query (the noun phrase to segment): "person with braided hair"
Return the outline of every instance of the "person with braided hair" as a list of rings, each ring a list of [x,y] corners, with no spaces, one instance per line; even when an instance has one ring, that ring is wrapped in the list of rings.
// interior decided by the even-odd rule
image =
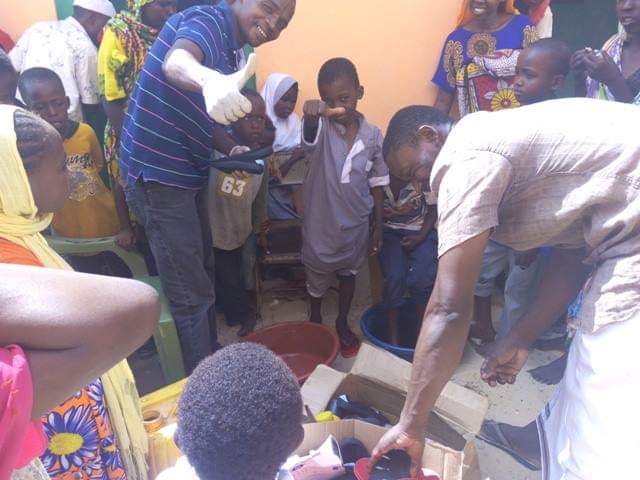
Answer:
[[[112,180],[115,201],[122,230],[116,237],[116,242],[122,247],[128,249],[133,246],[135,239],[123,190],[119,180],[118,158],[120,133],[125,116],[128,102],[149,50],[167,19],[176,12],[177,0],[128,0],[126,10],[114,16],[106,25],[98,56],[98,71],[100,92],[108,119],[105,131],[105,157]]]

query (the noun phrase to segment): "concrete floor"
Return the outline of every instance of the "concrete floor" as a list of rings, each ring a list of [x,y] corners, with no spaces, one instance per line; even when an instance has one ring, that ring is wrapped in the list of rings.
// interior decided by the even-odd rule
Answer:
[[[538,384],[525,371],[548,363],[560,355],[538,352],[533,352],[523,372],[514,386],[503,386],[492,389],[480,380],[479,371],[482,359],[468,343],[463,359],[453,378],[454,381],[487,397],[490,402],[487,418],[523,426],[533,420],[552,394],[554,388]],[[527,470],[501,451],[478,440],[477,445],[483,480],[535,480],[542,479],[540,473]],[[281,322],[307,320],[308,310],[306,301],[303,297],[278,300],[267,294],[264,299],[258,329]],[[158,388],[164,384],[157,357],[148,358],[144,360],[134,356],[131,362],[141,393],[145,394]],[[363,270],[358,278],[356,292],[349,319],[350,327],[360,335],[359,321],[363,313],[371,304],[368,271]],[[337,292],[330,292],[324,302],[323,307],[324,320],[327,325],[333,325],[337,309]],[[219,317],[218,322],[220,342],[224,345],[240,341],[236,334],[238,327],[230,328],[225,325],[223,319]],[[333,367],[343,371],[349,371],[354,359],[346,360],[339,355]],[[498,299],[494,307],[494,319],[498,318],[501,306]]]

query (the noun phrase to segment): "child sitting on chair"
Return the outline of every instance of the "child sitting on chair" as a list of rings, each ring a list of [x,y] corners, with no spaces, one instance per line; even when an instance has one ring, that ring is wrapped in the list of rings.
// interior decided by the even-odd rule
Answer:
[[[95,133],[89,125],[72,121],[68,115],[69,101],[60,78],[54,71],[45,68],[35,67],[24,71],[19,77],[18,86],[22,98],[27,108],[48,122],[56,129],[63,139],[70,185],[70,195],[62,210],[55,213],[52,223],[52,229],[56,235],[74,238],[98,238],[118,235],[120,229],[113,197],[100,176],[104,163],[103,153]],[[75,270],[87,273],[128,277],[132,275],[122,260],[111,252],[104,252],[99,254],[82,256],[76,255],[66,257]]]
[[[364,94],[355,65],[345,58],[336,58],[328,61],[321,67],[318,78],[318,86],[321,99],[308,101],[304,104],[303,142],[308,150],[309,170],[304,184],[305,212],[303,227],[302,261],[305,267],[311,308],[311,321],[322,323],[321,308],[322,300],[337,275],[339,282],[339,308],[336,327],[340,340],[342,355],[346,357],[356,355],[360,341],[348,326],[348,316],[355,289],[355,276],[367,257],[367,251],[373,255],[379,253],[382,245],[382,219],[383,187],[389,184],[389,175],[382,153],[382,134],[378,128],[368,123],[363,115],[357,111],[357,104]]]
[[[379,257],[385,281],[384,288],[384,304],[389,324],[389,338],[392,344],[398,345],[400,329],[398,322],[407,289],[415,305],[418,319],[422,319],[436,277],[438,260],[437,249],[437,233],[434,227],[437,217],[437,209],[434,201],[430,199],[428,182],[417,186],[408,181],[391,174],[389,186],[384,187],[385,193],[383,213],[384,220],[382,249]],[[421,113],[410,106],[392,120],[390,127],[396,130],[411,127],[406,125],[413,115]],[[398,132],[392,131],[385,140],[384,149],[385,156],[394,148],[393,141]]]
[[[227,173],[211,168],[209,183],[209,213],[214,249],[215,283],[217,303],[225,316],[226,321],[230,326],[241,325],[239,336],[246,336],[254,329],[256,322],[256,313],[252,308],[247,291],[243,269],[243,247],[252,234],[256,232],[266,219],[266,188],[264,175],[245,174],[240,172]],[[271,145],[275,131],[266,129],[266,106],[261,96],[255,90],[245,89],[241,92],[252,102],[252,111],[244,117],[232,124],[229,130],[222,128],[214,131],[214,143],[227,140],[228,136],[234,143],[250,151]]]

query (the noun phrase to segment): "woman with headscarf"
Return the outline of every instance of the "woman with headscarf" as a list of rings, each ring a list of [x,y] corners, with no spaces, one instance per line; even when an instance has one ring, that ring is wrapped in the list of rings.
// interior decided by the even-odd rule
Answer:
[[[270,220],[283,220],[300,218],[302,212],[302,198],[300,185],[282,184],[283,178],[287,176],[294,164],[304,159],[304,152],[301,147],[301,121],[298,115],[294,112],[298,97],[299,90],[297,81],[289,75],[275,72],[268,77],[261,92],[266,104],[267,115],[275,127],[274,158],[287,158],[277,165],[272,164],[272,177],[269,187],[268,216]]]
[[[127,363],[123,361],[101,377],[80,390],[72,397],[41,418],[48,445],[41,459],[51,479],[92,478],[103,480],[147,479],[145,457],[147,445],[134,379]],[[41,234],[50,224],[55,210],[61,208],[68,195],[68,184],[64,152],[59,134],[44,121],[16,107],[0,106],[0,262],[69,270],[68,264],[48,246]]]
[[[119,169],[118,165],[120,133],[126,112],[128,102],[146,58],[148,52],[168,18],[176,12],[177,0],[128,0],[126,10],[114,16],[106,25],[98,56],[98,71],[101,93],[108,120],[105,131],[105,157],[111,177],[118,215],[122,229],[115,241],[125,249],[131,248],[136,241],[119,177]]]
[[[515,107],[519,105],[512,86],[514,78],[518,51],[530,45],[538,39],[536,27],[528,16],[520,14],[514,5],[514,0],[464,0],[458,20],[458,27],[447,37],[433,82],[439,89],[434,106],[445,113],[449,113],[457,94],[460,116],[480,110],[492,111]]]

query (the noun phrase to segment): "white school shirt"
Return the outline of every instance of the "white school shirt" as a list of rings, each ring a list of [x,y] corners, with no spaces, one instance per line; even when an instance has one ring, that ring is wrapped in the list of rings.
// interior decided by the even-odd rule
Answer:
[[[15,69],[20,73],[32,67],[43,67],[55,71],[61,79],[66,93],[70,100],[69,116],[73,121],[83,122],[81,104],[99,104],[99,98],[97,63],[97,49],[81,24],[73,16],[60,21],[46,22],[39,22],[27,29],[9,54]]]

